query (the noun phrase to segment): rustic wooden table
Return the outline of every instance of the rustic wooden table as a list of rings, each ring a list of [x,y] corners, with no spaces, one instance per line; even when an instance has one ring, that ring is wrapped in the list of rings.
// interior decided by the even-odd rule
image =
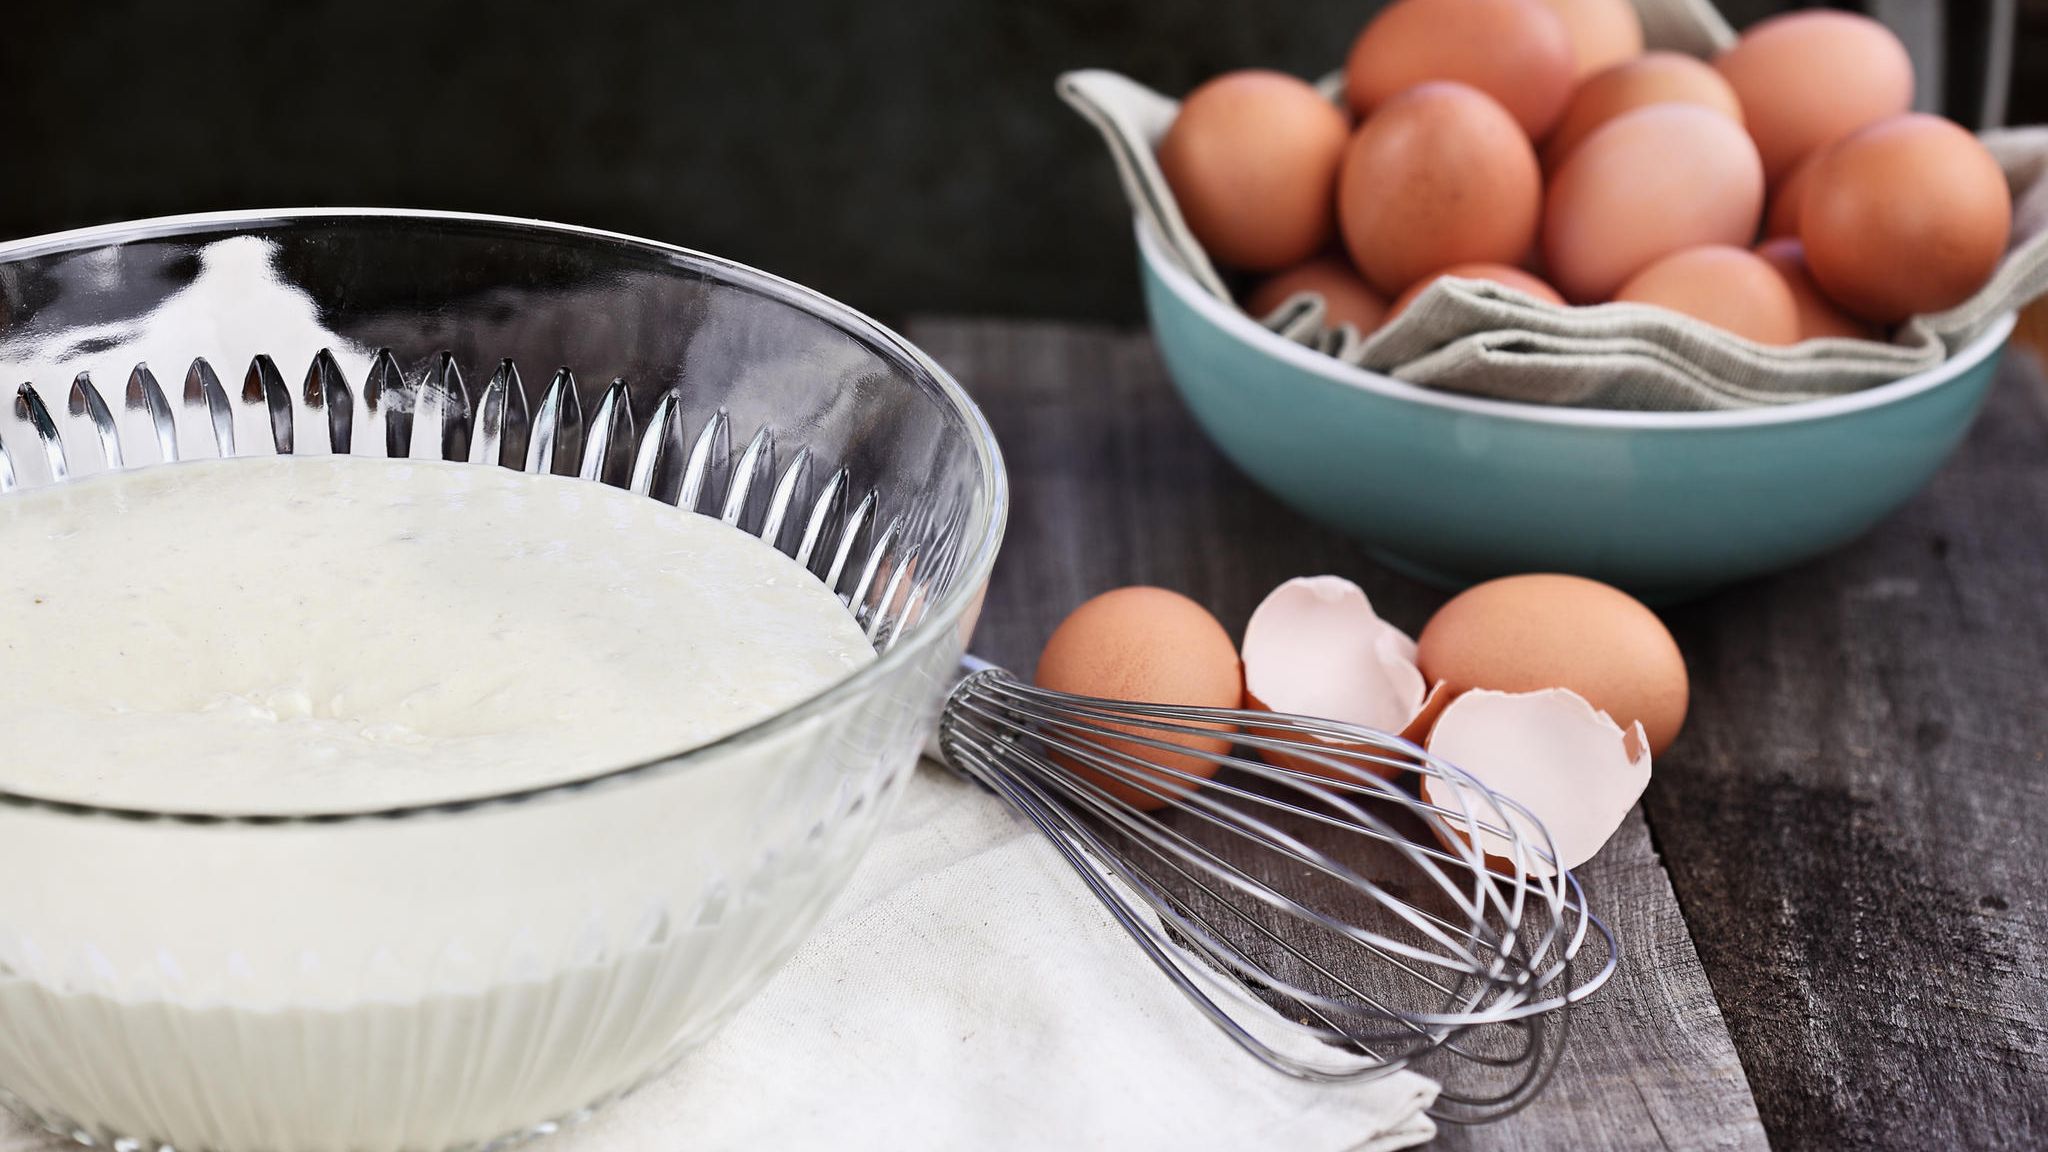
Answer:
[[[1668,612],[1693,674],[1693,713],[1684,737],[1658,766],[1644,804],[1582,875],[1627,948],[1620,974],[1573,1022],[1571,1045],[1548,1092],[1525,1112],[1491,1127],[1445,1130],[1437,1145],[1467,1149],[1806,1148],[2037,1148],[2048,1144],[2048,709],[2048,380],[2024,352],[2011,355],[1972,439],[1921,498],[1844,553]],[[1265,592],[1289,576],[1338,572],[1362,584],[1384,616],[1414,631],[1446,594],[1384,570],[1339,536],[1290,512],[1234,472],[1183,414],[1146,335],[1070,325],[934,320],[912,323],[909,334],[955,373],[984,407],[1004,447],[1015,489],[1011,525],[976,645],[986,656],[1027,671],[1056,621],[1088,595],[1128,582],[1171,586],[1210,606],[1236,634]]]

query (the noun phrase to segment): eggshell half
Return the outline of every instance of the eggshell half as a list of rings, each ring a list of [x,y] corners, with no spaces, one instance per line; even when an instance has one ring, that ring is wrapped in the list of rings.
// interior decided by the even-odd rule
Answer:
[[[1362,588],[1337,575],[1295,578],[1279,586],[1261,604],[1248,622],[1241,651],[1245,672],[1245,707],[1355,724],[1416,739],[1410,728],[1426,724],[1432,702],[1415,662],[1416,642],[1377,616]],[[1324,766],[1285,753],[1261,749],[1262,757],[1279,766],[1321,775],[1333,775]],[[1360,767],[1387,778],[1396,774],[1394,769],[1361,763]]]
[[[1647,787],[1652,769],[1649,745],[1640,722],[1625,731],[1606,714],[1566,688],[1523,693],[1475,690],[1462,693],[1442,710],[1427,745],[1430,753],[1464,770],[1489,789],[1526,807],[1547,832],[1559,866],[1573,870],[1592,858],[1613,834]],[[1545,843],[1520,812],[1508,811],[1505,816],[1530,848],[1518,867],[1536,875],[1554,875],[1552,864],[1535,855]],[[1481,832],[1482,846],[1493,869],[1512,872],[1518,868],[1509,839],[1494,832]],[[1459,812],[1459,785],[1425,774],[1421,792],[1431,803]],[[1464,809],[1483,821],[1493,818],[1489,807],[1468,792]],[[1462,835],[1457,816],[1445,816],[1454,833]]]

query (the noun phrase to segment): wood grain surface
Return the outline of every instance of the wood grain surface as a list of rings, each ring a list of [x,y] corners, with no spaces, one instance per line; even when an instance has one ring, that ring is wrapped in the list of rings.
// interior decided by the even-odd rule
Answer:
[[[2014,351],[1969,442],[1923,494],[1865,540],[1838,555],[1670,614],[1694,672],[1694,713],[1687,735],[1662,765],[1646,801],[1653,829],[1776,1144],[1788,1148],[2040,1148],[2048,1145],[2048,680],[2048,386],[2028,353]]]
[[[936,320],[912,324],[910,336],[954,372],[983,405],[1003,445],[1015,490],[1011,527],[975,643],[979,652],[1028,675],[1042,641],[1068,610],[1092,594],[1125,583],[1151,583],[1177,589],[1210,606],[1235,635],[1265,592],[1293,575],[1336,572],[1360,582],[1383,615],[1413,632],[1445,596],[1379,567],[1339,536],[1296,516],[1248,484],[1207,444],[1181,409],[1146,336],[1066,325]],[[1526,1111],[1492,1126],[1445,1129],[1438,1146],[1463,1149],[1734,1149],[1766,1146],[1749,1085],[1644,820],[1636,814],[1583,874],[1595,907],[1627,941],[1624,966],[1609,987],[1571,1018],[1571,1041],[1550,1089]],[[1452,1077],[1456,1070],[1430,1066],[1423,1070]],[[1246,1075],[1267,1074],[1247,1062]]]

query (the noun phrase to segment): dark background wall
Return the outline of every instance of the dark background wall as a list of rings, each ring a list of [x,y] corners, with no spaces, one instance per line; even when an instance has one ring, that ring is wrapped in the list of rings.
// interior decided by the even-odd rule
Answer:
[[[0,94],[8,110],[0,136],[0,235],[18,236],[123,218],[229,207],[345,204],[450,208],[535,216],[605,227],[703,248],[789,275],[889,318],[914,310],[1132,319],[1137,309],[1127,225],[1107,159],[1088,130],[1051,95],[1054,74],[1080,65],[1111,67],[1175,94],[1224,69],[1260,64],[1314,77],[1337,65],[1374,0],[1049,0],[816,0],[754,4],[612,0],[505,0],[483,7],[409,0],[9,2],[0,29]],[[2048,118],[2048,27],[2048,0],[2022,0],[2020,50],[2009,120]],[[1950,39],[1974,43],[1992,0],[1949,5]],[[1784,5],[1767,0],[1728,0],[1723,9],[1739,26]],[[1951,44],[1949,90],[1976,82],[1982,68]]]

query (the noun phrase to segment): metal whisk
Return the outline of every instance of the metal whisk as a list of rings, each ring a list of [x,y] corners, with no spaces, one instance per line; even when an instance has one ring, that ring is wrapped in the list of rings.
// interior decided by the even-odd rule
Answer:
[[[1559,868],[1543,827],[1524,808],[1398,736],[1339,723],[1269,713],[1098,700],[1035,688],[977,662],[949,699],[937,740],[947,764],[998,793],[1046,835],[1151,960],[1226,1035],[1265,1065],[1295,1077],[1334,1082],[1383,1075],[1440,1053],[1464,1061],[1447,1081],[1433,1114],[1454,1123],[1494,1119],[1527,1104],[1554,1070],[1570,1007],[1604,985],[1619,961],[1616,937],[1588,909],[1577,879]],[[1221,726],[1249,752],[1283,752],[1288,766],[1176,742],[1216,736]],[[1409,773],[1437,779],[1436,804],[1387,778]],[[1112,789],[1160,802],[1158,811],[1142,811]],[[1221,770],[1211,779],[1186,769],[1190,757]],[[1488,852],[1509,866],[1488,869]]]

